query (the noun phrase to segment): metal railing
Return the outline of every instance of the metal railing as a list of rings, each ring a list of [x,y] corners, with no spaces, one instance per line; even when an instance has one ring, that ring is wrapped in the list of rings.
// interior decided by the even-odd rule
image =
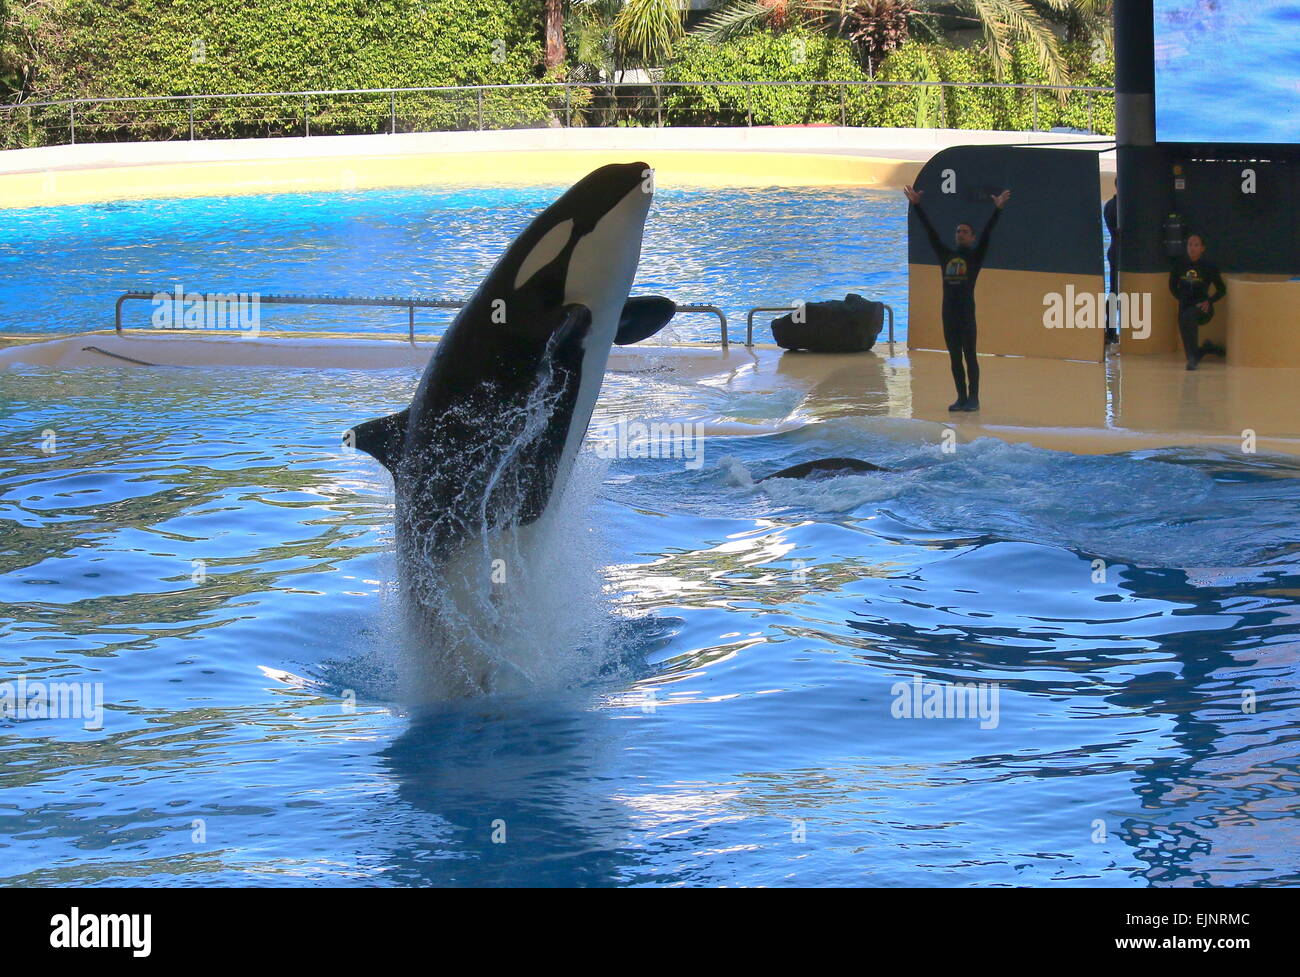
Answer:
[[[726,316],[722,309],[714,305],[704,304],[677,305],[677,313],[701,313],[714,315],[719,319],[720,329],[720,345],[725,352],[729,347],[729,341]]]
[[[258,304],[281,305],[319,305],[361,307],[387,307],[406,308],[408,312],[408,341],[415,346],[415,308],[459,309],[464,305],[464,301],[443,299],[424,299],[412,297],[360,297],[313,295],[288,295],[252,293],[242,293],[247,295],[255,294]],[[135,300],[159,301],[159,296],[165,296],[161,301],[176,302],[172,292],[161,290],[157,292],[127,292],[118,297],[115,304],[115,331],[119,334],[123,333],[122,314],[124,302]],[[206,307],[210,299],[217,298],[224,300],[241,293],[204,293],[186,292],[186,300],[200,299]]]
[[[858,93],[879,89],[937,90],[941,116],[949,92],[986,89],[1028,93],[1030,131],[1040,131],[1040,93],[1086,96],[1086,108],[1067,113],[1082,131],[1095,132],[1097,102],[1115,97],[1113,87],[1014,83],[862,79],[855,81],[692,81],[542,82],[506,85],[444,86],[81,98],[0,104],[7,143],[21,130],[65,133],[67,143],[147,138],[180,139],[501,129],[555,125],[602,126],[631,120],[646,126],[697,125],[752,126],[764,89],[791,86],[809,90],[802,117],[778,124],[818,123],[847,125]],[[1020,124],[1007,131],[1024,131]]]
[[[413,297],[367,297],[312,295],[291,295],[227,292],[185,292],[184,301],[200,300],[205,307],[214,299],[226,302],[237,296],[255,297],[258,304],[279,305],[314,305],[360,307],[386,307],[405,308],[408,312],[408,343],[415,346],[415,309],[420,308],[459,310],[466,304],[465,300],[453,299],[428,299]],[[176,302],[175,292],[160,290],[155,292],[134,291],[124,293],[117,298],[115,305],[115,330],[120,336],[123,332],[123,305],[128,301]],[[725,351],[729,346],[726,315],[718,306],[704,304],[685,304],[676,306],[676,314],[701,313],[715,315],[720,322],[720,344]],[[187,327],[171,327],[166,331],[182,331]]]
[[[797,311],[797,307],[791,306],[772,307],[757,307],[750,309],[747,315],[746,342],[746,347],[753,347],[754,318],[756,314],[763,312],[776,312],[789,313]],[[885,303],[880,303],[887,314],[888,330],[888,341],[891,345],[895,342],[894,319],[894,312],[891,306]]]

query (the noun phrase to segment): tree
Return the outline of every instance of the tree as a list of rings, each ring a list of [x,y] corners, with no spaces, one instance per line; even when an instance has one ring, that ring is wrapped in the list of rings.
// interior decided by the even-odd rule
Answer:
[[[544,0],[544,64],[546,69],[550,70],[564,63],[567,55],[564,36],[564,0]]]
[[[854,40],[873,63],[918,32],[937,37],[941,7],[944,15],[968,22],[980,29],[997,77],[1004,78],[1011,62],[1014,43],[1027,41],[1038,55],[1051,84],[1068,85],[1068,69],[1051,21],[1064,22],[1070,35],[1093,36],[1104,33],[1111,7],[1109,0],[725,0],[698,29],[702,35],[719,40],[762,27],[780,30],[793,20],[819,30],[835,32]]]
[[[1067,41],[1101,42],[1109,46],[1112,41],[1113,29],[1113,0],[1066,0],[1066,2],[1044,2],[1049,18],[1064,23]]]
[[[574,15],[566,23],[561,14],[561,22],[572,40],[579,73],[591,74],[603,71],[620,71],[632,65],[657,66],[670,59],[676,42],[683,36],[685,9],[679,0],[572,0],[568,5]],[[560,0],[546,0],[548,15],[552,5],[560,6]]]
[[[625,0],[614,22],[613,31],[616,44],[620,51],[629,57],[645,64],[661,63],[671,57],[674,44],[684,33],[684,7],[676,0]]]

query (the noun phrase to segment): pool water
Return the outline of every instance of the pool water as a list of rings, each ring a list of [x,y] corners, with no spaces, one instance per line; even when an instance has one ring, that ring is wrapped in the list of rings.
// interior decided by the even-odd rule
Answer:
[[[113,327],[115,300],[126,291],[186,291],[467,298],[506,246],[563,187],[493,188],[431,188],[113,202],[71,207],[5,210],[5,233],[0,236],[0,332],[62,332]],[[894,307],[900,340],[906,336],[906,201],[900,192],[850,189],[693,190],[661,188],[649,216],[635,292],[666,295],[681,304],[713,304],[726,311],[732,341],[742,340],[749,308],[839,298],[852,291]],[[267,328],[404,333],[408,321],[402,309],[262,306],[260,323]],[[683,313],[664,334],[673,341],[718,341],[716,317]],[[420,309],[416,329],[422,336],[440,333],[454,313]],[[123,325],[147,327],[151,313],[147,302],[126,305]]]
[[[1300,883],[1296,706],[1300,697],[1300,472],[1293,460],[1172,450],[1087,458],[983,439],[945,453],[936,432],[884,417],[842,417],[763,438],[709,438],[698,469],[674,458],[609,460],[584,452],[559,542],[574,576],[595,576],[605,588],[589,607],[566,606],[567,582],[537,596],[527,635],[567,676],[487,697],[411,706],[395,676],[391,482],[373,460],[339,447],[339,432],[408,399],[414,372],[13,368],[0,375],[0,683],[96,682],[103,693],[102,729],[79,718],[23,718],[0,724],[0,871],[6,884],[245,885],[1167,885]],[[594,422],[681,409],[718,420],[777,421],[796,407],[782,398],[744,397],[665,373],[610,375]],[[894,470],[809,483],[752,480],[796,461],[838,455],[868,459]],[[953,688],[975,682],[984,696],[978,715],[908,718],[911,689]],[[597,643],[553,643],[579,616]]]

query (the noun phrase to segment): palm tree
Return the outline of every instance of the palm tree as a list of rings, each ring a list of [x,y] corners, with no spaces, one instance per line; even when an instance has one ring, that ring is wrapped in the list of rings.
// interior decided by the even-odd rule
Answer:
[[[544,66],[548,71],[564,63],[566,57],[566,51],[564,35],[564,0],[544,0],[544,37],[545,43]]]
[[[1113,40],[1113,0],[1068,0],[1064,3],[1052,3],[1046,4],[1052,12],[1048,14],[1055,20],[1061,20],[1065,23],[1066,41],[1102,41],[1108,44]]]
[[[674,44],[684,33],[685,7],[677,0],[625,0],[613,25],[614,38],[620,51],[631,58],[646,64],[661,63],[671,57]]]
[[[576,80],[594,80],[614,74],[620,66],[613,38],[613,24],[621,8],[621,0],[573,0],[569,5],[571,15],[565,23],[570,42],[569,54],[571,62],[569,75]]]
[[[1110,0],[726,0],[697,30],[705,38],[720,40],[763,27],[780,29],[792,21],[845,36],[858,43],[873,62],[919,31],[937,37],[937,7],[956,8],[958,17],[980,27],[997,79],[1005,78],[1015,42],[1029,42],[1045,69],[1049,84],[1068,85],[1067,66],[1049,20],[1064,20],[1071,32],[1096,34],[1110,12]]]
[[[567,112],[581,124],[597,119],[610,120],[625,115],[635,119],[641,103],[647,98],[645,91],[605,88],[603,82],[624,79],[627,69],[657,67],[670,59],[674,44],[683,36],[685,8],[679,0],[568,0],[564,25],[568,40],[566,79],[589,87],[572,89],[566,97]]]
[[[630,63],[649,65],[661,63],[671,57],[674,44],[684,33],[685,6],[678,0],[569,0],[544,0],[545,68],[552,69],[563,63],[568,55],[565,44],[566,8],[578,15],[567,25],[576,36],[579,63],[588,64],[607,61],[612,49],[620,69]]]

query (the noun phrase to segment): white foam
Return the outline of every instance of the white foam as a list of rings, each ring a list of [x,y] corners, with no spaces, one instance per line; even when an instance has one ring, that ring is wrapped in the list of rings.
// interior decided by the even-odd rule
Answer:
[[[605,668],[614,652],[614,620],[604,590],[605,543],[590,517],[607,466],[586,452],[578,457],[567,489],[534,525],[496,533],[480,532],[448,566],[405,567],[407,573],[438,573],[436,585],[416,588],[422,597],[418,606],[409,595],[399,603],[403,630],[399,663],[401,696],[406,703],[417,704],[479,694],[523,695],[556,691],[581,682]]]
[[[746,465],[741,461],[733,456],[728,455],[719,459],[717,468],[724,474],[727,485],[751,491],[755,486],[755,480]]]

